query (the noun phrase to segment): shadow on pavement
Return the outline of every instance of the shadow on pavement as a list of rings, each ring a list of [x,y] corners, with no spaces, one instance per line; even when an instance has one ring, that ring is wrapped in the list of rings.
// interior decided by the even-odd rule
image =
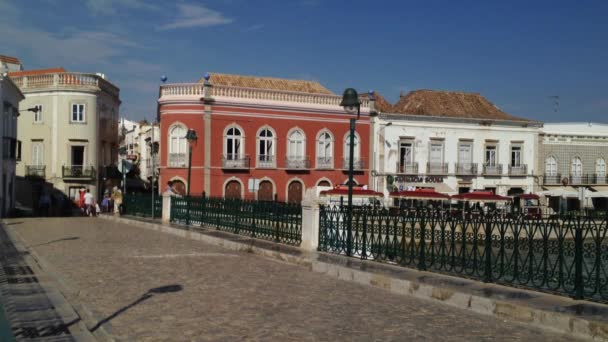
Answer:
[[[68,241],[81,239],[78,237],[69,237],[67,238],[58,239],[38,244],[30,246],[28,247],[36,247],[50,244],[62,241]]]
[[[96,324],[90,331],[93,332],[95,331],[104,324],[108,322],[131,308],[139,304],[152,297],[156,294],[161,294],[178,292],[183,290],[183,287],[180,285],[169,285],[150,289],[136,300],[128,305],[118,310],[109,316],[103,319]]]

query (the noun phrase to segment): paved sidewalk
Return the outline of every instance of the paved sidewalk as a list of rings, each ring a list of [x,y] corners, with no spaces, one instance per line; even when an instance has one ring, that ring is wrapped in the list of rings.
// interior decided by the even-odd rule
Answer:
[[[297,266],[263,258],[252,254],[234,252],[200,242],[95,218],[59,218],[43,220],[21,219],[10,227],[22,237],[28,246],[50,263],[65,280],[80,290],[79,299],[88,307],[96,311],[99,318],[108,318],[111,334],[124,340],[155,341],[245,340],[318,341],[350,340],[357,341],[383,340],[476,341],[573,341],[571,337],[550,334],[515,323],[504,321],[413,297],[395,295],[383,290],[334,279]]]

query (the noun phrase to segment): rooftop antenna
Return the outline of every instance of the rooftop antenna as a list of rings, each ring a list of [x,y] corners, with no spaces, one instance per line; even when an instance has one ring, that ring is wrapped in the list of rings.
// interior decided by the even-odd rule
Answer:
[[[560,96],[558,95],[552,95],[554,96],[549,96],[553,101],[554,109],[554,113],[557,113],[559,109],[559,104]]]

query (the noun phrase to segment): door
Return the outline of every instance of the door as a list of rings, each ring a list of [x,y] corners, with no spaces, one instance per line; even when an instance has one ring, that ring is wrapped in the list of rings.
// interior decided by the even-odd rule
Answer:
[[[301,203],[302,199],[302,185],[300,182],[294,181],[289,184],[288,189],[288,202],[291,203]]]
[[[231,181],[226,184],[225,193],[225,198],[228,199],[241,199],[241,185],[238,181],[232,180],[234,181]]]
[[[71,171],[73,176],[79,176],[83,174],[84,160],[84,146],[71,146]]]
[[[182,196],[185,196],[186,194],[186,188],[185,184],[181,181],[179,180],[175,180],[174,182],[173,180],[172,187],[174,192]]]
[[[269,181],[261,181],[259,185],[258,196],[258,200],[261,201],[272,201],[273,199],[273,186],[271,182]]]

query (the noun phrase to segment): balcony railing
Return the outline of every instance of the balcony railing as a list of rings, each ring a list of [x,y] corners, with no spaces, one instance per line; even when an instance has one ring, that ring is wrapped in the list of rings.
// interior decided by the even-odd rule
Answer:
[[[359,158],[354,158],[353,161],[353,170],[364,170],[365,168],[365,163],[363,159]],[[342,169],[345,170],[349,170],[349,163],[350,159],[348,158],[343,158],[342,163]]]
[[[169,167],[182,168],[183,168],[187,167],[187,154],[185,153],[173,153],[169,154]]]
[[[287,156],[285,161],[285,165],[286,169],[293,170],[306,170],[310,168],[310,160],[308,157],[298,156]]]
[[[411,175],[417,175],[418,173],[418,163],[416,162],[411,162],[409,163],[397,163],[397,173],[401,173]]]
[[[543,184],[546,185],[557,185],[561,184],[561,180],[562,180],[561,174],[557,173],[559,174],[547,174],[543,175]]]
[[[446,163],[434,163],[430,162],[428,163],[427,164],[427,174],[430,175],[446,175],[448,172],[448,164]]]
[[[271,155],[258,155],[257,162],[257,167],[260,168],[276,168],[276,160],[275,156]]]
[[[34,177],[45,178],[45,165],[26,165],[25,168],[25,176],[28,177]]]
[[[228,155],[223,155],[222,160],[222,167],[225,169],[232,169],[236,170],[243,169],[250,169],[250,160],[249,156],[242,156],[238,154],[226,154]]]
[[[75,165],[69,166],[62,166],[62,172],[63,178],[74,178],[87,179],[91,179],[95,178],[95,168],[91,166]]]
[[[316,168],[319,169],[332,169],[333,167],[333,158],[331,157],[318,157],[317,159]]]
[[[527,174],[527,166],[526,164],[522,164],[517,166],[509,165],[508,171],[510,176],[526,176]]]
[[[593,175],[594,179],[594,184],[608,184],[608,177],[605,175]]]
[[[52,73],[36,75],[20,76],[15,76],[11,78],[21,91],[26,92],[29,90],[50,89],[71,89],[75,88],[79,89],[94,88],[104,91],[116,97],[119,97],[119,89],[111,83],[107,81],[102,77],[95,74],[91,74],[68,72],[63,72],[59,73]]]
[[[483,175],[488,176],[498,176],[502,174],[502,164],[491,164],[493,165],[488,164],[484,164],[483,167]]]
[[[455,171],[456,175],[476,175],[478,172],[478,167],[477,163],[456,163],[455,166]]]
[[[161,97],[167,96],[202,97],[206,95],[205,92],[214,97],[236,98],[299,103],[336,106],[340,106],[341,96],[326,94],[322,94],[299,92],[280,90],[275,90],[216,85],[205,90],[204,83],[195,83],[193,84],[169,84],[161,86]],[[364,97],[360,98],[362,108],[369,108],[369,99]],[[210,82],[213,83],[213,78]]]
[[[604,184],[608,184],[608,180],[606,176],[593,174],[577,175],[572,175],[572,173],[569,177],[569,184],[578,185],[591,185]]]

